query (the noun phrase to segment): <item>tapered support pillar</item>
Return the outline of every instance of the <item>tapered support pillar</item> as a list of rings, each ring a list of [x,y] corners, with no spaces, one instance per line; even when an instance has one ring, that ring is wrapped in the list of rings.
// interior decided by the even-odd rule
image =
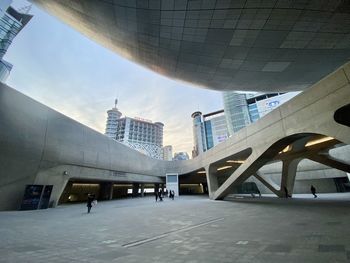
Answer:
[[[132,193],[132,197],[137,197],[138,196],[139,184],[140,183],[133,183]]]
[[[143,184],[141,184],[141,197],[144,197],[144,191],[145,185]]]
[[[218,181],[216,173],[216,169],[209,165],[205,167],[207,181],[208,185],[209,197],[211,200],[213,197],[213,195],[218,188]]]
[[[101,183],[100,193],[99,198],[102,200],[112,200],[113,196],[113,183],[109,182],[105,182],[107,183]]]
[[[293,192],[295,180],[297,169],[299,162],[303,159],[299,158],[298,159],[283,161],[282,174],[281,185],[279,193],[279,197],[284,197],[286,198],[291,197]]]
[[[208,184],[207,183],[203,183],[203,192],[204,194],[208,194],[209,193],[208,190]]]
[[[261,173],[260,172],[256,172],[254,175],[254,177],[255,177],[265,186],[271,191],[279,197],[281,197],[280,191],[276,189],[276,188],[272,186],[273,182],[269,182],[263,178]]]

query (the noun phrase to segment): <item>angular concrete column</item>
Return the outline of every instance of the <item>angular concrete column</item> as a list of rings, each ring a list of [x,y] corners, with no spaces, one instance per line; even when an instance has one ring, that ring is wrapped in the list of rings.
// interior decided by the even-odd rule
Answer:
[[[60,198],[58,204],[63,203],[64,203],[68,202],[70,193],[72,188],[73,183],[72,181],[68,181]]]
[[[215,192],[218,188],[219,187],[218,182],[216,170],[212,165],[210,165],[205,167],[206,175],[208,186],[209,198],[212,199]]]
[[[328,154],[318,154],[307,157],[307,158],[313,161],[323,164],[332,168],[337,169],[343,171],[347,173],[350,173],[350,165],[334,158]]]
[[[144,197],[144,192],[145,184],[141,184],[141,197]]]
[[[299,162],[303,159],[299,158],[298,159],[288,160],[283,161],[282,174],[281,185],[279,193],[279,197],[283,197],[287,198],[288,197],[286,192],[284,191],[287,190],[289,196],[292,196],[294,187],[295,180],[297,169]]]
[[[113,196],[113,183],[111,182],[107,182],[105,183],[101,183],[100,186],[100,192],[99,196],[101,200],[112,200]]]
[[[206,183],[201,184],[203,185],[203,193],[205,194],[209,194],[208,188],[208,184]]]
[[[71,172],[69,166],[57,166],[49,169],[43,170],[42,170],[38,173],[35,179],[34,184],[43,185],[53,185],[52,193],[51,194],[50,199],[50,203],[53,207],[57,206],[64,190],[65,190],[68,183],[70,179]],[[69,192],[66,193],[69,194]]]
[[[279,197],[281,197],[280,195],[280,191],[278,190],[273,186],[272,185],[272,184],[276,185],[271,181],[272,182],[268,182],[268,180],[266,180],[261,176],[264,176],[260,173],[262,172],[256,172],[253,176],[256,178],[265,186],[271,191]]]
[[[138,196],[139,184],[140,183],[133,183],[132,193],[132,197],[137,197]]]

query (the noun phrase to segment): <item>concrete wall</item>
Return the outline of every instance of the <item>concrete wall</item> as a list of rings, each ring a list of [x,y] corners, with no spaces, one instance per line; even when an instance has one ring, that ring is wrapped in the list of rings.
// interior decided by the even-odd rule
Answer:
[[[312,87],[262,118],[255,123],[239,131],[226,141],[209,150],[192,160],[171,162],[152,159],[89,128],[67,117],[0,83],[0,169],[0,210],[19,208],[25,184],[54,184],[51,200],[56,204],[69,180],[77,180],[134,183],[162,183],[166,173],[189,174],[205,168],[209,191],[213,199],[220,199],[229,193],[234,184],[242,183],[264,165],[279,156],[279,152],[287,145],[311,134],[319,134],[331,136],[345,143],[350,144],[349,128],[334,121],[333,114],[338,108],[350,103],[350,64],[347,64]],[[245,160],[232,174],[227,175],[228,179],[219,186],[216,172],[218,167],[226,163],[228,159]],[[307,149],[302,154],[297,158],[303,158],[311,152]],[[303,180],[310,180],[310,173],[306,171]],[[293,151],[289,156],[283,158],[295,158]],[[292,178],[290,184],[294,184],[294,178]]]
[[[156,183],[162,182],[166,172],[166,162],[150,158],[91,129],[10,88],[4,84],[0,83],[0,193],[0,210],[19,208],[26,184],[54,184],[52,197],[56,203],[68,180],[74,178],[97,179],[111,181],[134,181]]]

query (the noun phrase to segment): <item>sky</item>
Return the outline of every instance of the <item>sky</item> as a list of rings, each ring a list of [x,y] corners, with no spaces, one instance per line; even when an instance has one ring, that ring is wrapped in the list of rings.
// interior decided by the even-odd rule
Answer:
[[[117,108],[125,115],[129,117],[140,117],[165,124],[163,145],[173,145],[173,153],[183,151],[190,153],[193,147],[192,122],[191,114],[195,111],[206,113],[222,109],[223,105],[221,92],[209,90],[167,78],[127,60],[87,38],[56,18],[32,5],[30,14],[35,15],[16,37],[4,58],[14,66],[9,77],[6,82],[9,86],[95,130],[104,133],[107,114],[106,111],[114,106],[114,99],[118,98]],[[19,8],[30,4],[25,0],[14,0],[12,6]]]

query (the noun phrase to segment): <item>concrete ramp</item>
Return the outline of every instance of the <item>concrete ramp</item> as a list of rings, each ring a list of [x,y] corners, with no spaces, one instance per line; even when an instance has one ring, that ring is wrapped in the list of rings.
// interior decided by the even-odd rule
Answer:
[[[231,193],[234,186],[243,182],[248,178],[253,175],[279,197],[289,197],[293,191],[297,166],[301,159],[306,158],[346,172],[350,172],[349,159],[347,163],[335,159],[328,154],[329,149],[345,144],[350,144],[349,112],[350,98],[350,64],[348,63],[314,85],[310,88],[275,110],[232,138],[231,144],[239,138],[246,143],[246,147],[251,149],[251,154],[234,170],[222,184],[218,183],[219,177],[217,169],[210,169],[212,164],[219,161],[209,163],[205,161],[207,167],[206,172],[208,180],[211,198],[216,200],[224,198],[227,194]],[[263,165],[275,161],[282,161],[282,178],[279,188],[268,182],[258,171]],[[231,140],[220,146],[228,149]],[[221,166],[230,162],[222,159]],[[234,155],[234,152],[227,152],[227,155]]]

